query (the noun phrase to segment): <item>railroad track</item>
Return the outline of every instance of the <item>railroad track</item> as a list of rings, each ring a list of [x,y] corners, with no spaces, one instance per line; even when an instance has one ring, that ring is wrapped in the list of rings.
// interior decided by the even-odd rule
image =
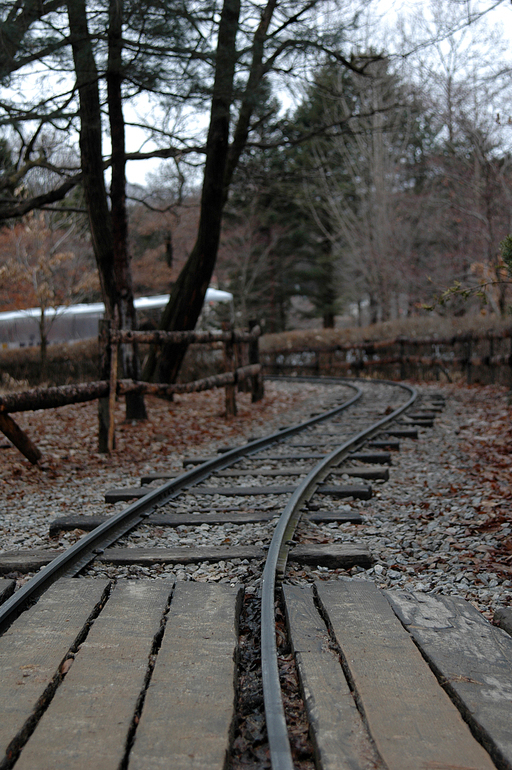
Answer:
[[[6,644],[0,653],[15,672],[11,690],[34,688],[28,700],[0,730],[5,756],[0,768],[58,767],[55,756],[66,745],[63,767],[88,767],[92,750],[100,755],[95,767],[223,767],[232,724],[233,681],[242,585],[250,574],[253,604],[261,595],[261,663],[265,716],[272,769],[289,770],[299,761],[293,756],[281,690],[275,620],[276,587],[284,584],[285,612],[302,682],[318,762],[324,767],[363,767],[384,767],[385,750],[362,738],[363,748],[347,738],[347,763],[331,764],[341,749],[330,750],[323,717],[318,721],[320,694],[300,645],[318,633],[319,606],[331,629],[336,626],[336,600],[321,587],[305,594],[286,580],[287,562],[322,566],[328,578],[370,565],[372,556],[362,544],[300,544],[296,529],[305,510],[310,521],[341,525],[359,518],[347,501],[371,497],[371,483],[385,483],[391,451],[397,450],[399,438],[415,438],[417,426],[430,427],[443,399],[418,404],[418,396],[412,387],[390,383],[324,381],[331,400],[338,401],[303,423],[225,451],[214,458],[188,458],[182,475],[143,477],[140,486],[110,491],[109,502],[131,501],[106,521],[66,519],[53,523],[54,529],[90,529],[89,533],[57,557],[49,553],[13,554],[11,569],[41,570],[0,607],[0,622]],[[21,677],[8,643],[32,649],[31,636],[41,619],[46,617],[45,633],[60,644],[43,675],[38,664],[26,662]],[[231,542],[207,546],[191,542],[187,530],[207,528],[210,537],[218,524],[231,526]],[[217,585],[204,581],[203,563],[222,563],[235,560],[238,578],[222,577]],[[100,689],[103,703],[77,729],[73,710],[81,710],[78,692],[84,692],[96,706]],[[134,564],[164,580],[126,581]],[[193,581],[166,581],[166,571],[178,563]],[[71,627],[53,633],[54,613],[71,613]],[[105,686],[113,665],[115,697],[105,696]],[[199,694],[203,680],[211,685],[211,700],[206,704]],[[14,620],[26,606],[43,594],[37,605]],[[333,641],[324,628],[321,647],[328,647]],[[110,653],[98,658],[97,649],[115,649],[114,663]],[[97,669],[101,682],[90,683],[91,669]],[[458,737],[452,717],[443,713],[443,718]],[[381,612],[378,598],[363,598]],[[168,692],[193,694],[172,700]],[[127,677],[131,683],[129,695],[123,696]],[[232,754],[231,767],[243,766]],[[69,669],[77,683],[72,690]],[[195,674],[187,680],[187,665]],[[360,764],[350,764],[357,753]],[[139,547],[143,530],[145,547]]]

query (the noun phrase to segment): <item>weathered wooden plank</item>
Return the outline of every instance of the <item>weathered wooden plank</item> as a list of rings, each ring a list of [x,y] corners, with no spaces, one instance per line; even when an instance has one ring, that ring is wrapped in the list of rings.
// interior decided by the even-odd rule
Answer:
[[[255,546],[200,546],[196,547],[180,546],[169,548],[109,548],[101,555],[97,557],[97,561],[117,565],[136,565],[150,566],[158,564],[193,563],[227,561],[237,558],[242,559],[263,559],[266,555],[266,549]],[[334,544],[310,544],[296,546],[289,558],[300,563],[339,568],[345,568],[356,565],[367,566],[371,565],[371,556],[364,546],[349,544],[340,545]],[[0,554],[0,574],[15,570],[21,573],[37,570],[49,563],[63,551],[24,551]]]
[[[286,606],[286,615],[292,648],[294,652],[315,750],[317,766],[322,770],[366,770],[369,765],[369,760],[373,760],[371,767],[383,767],[374,751],[337,656],[331,648],[326,627],[315,606],[312,586],[301,587],[285,585],[283,589]]]
[[[124,759],[128,736],[136,714],[139,697],[144,690],[150,655],[164,615],[173,585],[172,581],[123,581],[118,584],[76,655],[70,669],[15,766],[21,770],[88,770],[93,767],[103,770],[118,770]]]
[[[196,496],[208,495],[235,496],[248,496],[292,494],[295,490],[295,486],[255,486],[246,487],[196,486],[186,490],[185,494]],[[360,499],[371,499],[371,488],[358,486],[334,486],[320,485],[317,492],[338,497],[352,497]],[[112,503],[134,499],[140,499],[152,491],[141,487],[133,487],[108,490],[105,494],[105,503]]]
[[[251,461],[258,460],[265,462],[269,460],[275,461],[315,460],[325,457],[326,452],[289,452],[281,454],[261,454],[251,457]],[[391,464],[391,457],[389,452],[355,452],[349,455],[350,459],[360,462],[379,464]],[[183,459],[183,466],[198,465],[218,458],[205,456],[199,456],[197,457],[187,458]]]
[[[505,631],[512,636],[512,607],[504,607],[498,609],[495,611],[493,621],[495,625],[499,627]]]
[[[358,544],[345,543],[340,545],[331,543],[329,544],[310,544],[293,546],[289,555],[289,560],[302,564],[306,564],[312,566],[323,566],[332,569],[348,569],[354,566],[370,567],[373,563],[373,559],[366,547]]]
[[[344,510],[332,511],[325,510],[327,511],[316,511],[308,512],[308,520],[316,522],[341,522],[360,524],[362,523],[362,518],[357,510],[342,511]]]
[[[183,582],[177,584],[170,610],[166,628],[137,730],[128,766],[129,770],[160,770],[165,767],[175,770],[224,770],[232,727],[235,695],[236,653],[238,642],[238,617],[243,588],[224,585]]]
[[[410,418],[406,416],[403,419],[403,423],[401,424],[408,425],[416,425],[420,427],[434,427],[434,420],[430,419],[425,419],[421,417]]]
[[[306,453],[304,452],[300,453],[274,454],[259,454],[250,458],[252,460],[256,459],[266,463],[269,460],[300,460],[319,459],[325,457],[326,452],[312,452]],[[212,456],[197,456],[199,457],[184,458],[182,462],[184,467],[192,465],[199,465],[217,458]]]
[[[461,598],[393,591],[386,593],[391,605],[441,679],[445,688],[455,700],[472,729],[500,767],[512,767],[512,639],[503,631],[491,625],[472,605]]]
[[[104,497],[105,503],[127,502],[136,499],[141,499],[153,490],[142,487],[127,487],[125,488],[111,489],[106,492]]]
[[[418,433],[417,429],[394,428],[390,428],[385,430],[385,434],[397,438],[403,438],[418,439]]]
[[[355,499],[362,499],[367,500],[372,498],[372,490],[371,486],[342,486],[340,485],[336,486],[324,484],[326,485],[320,485],[317,489],[318,494],[339,498],[346,498],[351,497]]]
[[[387,449],[393,451],[400,451],[400,442],[395,439],[381,439],[379,440],[373,440],[368,442],[368,446],[373,448],[382,449]]]
[[[63,552],[61,549],[57,550],[45,550],[44,549],[31,551],[19,550],[0,553],[0,574],[6,574],[18,572],[22,574],[37,571],[42,567],[49,563],[58,555]]]
[[[370,480],[383,480],[385,481],[389,480],[389,468],[366,468],[362,466],[354,467],[349,467],[341,466],[330,471],[330,476],[343,475]]]
[[[267,469],[241,470],[228,470],[217,472],[216,475],[220,477],[236,478],[250,476],[276,477],[283,476],[295,476],[306,475],[308,469],[293,467],[283,467],[279,469]],[[354,467],[347,467],[338,467],[331,470],[330,475],[334,476],[341,475],[369,479],[376,479],[389,480],[389,470],[386,468],[368,468],[364,466]]]
[[[164,526],[175,527],[182,525],[189,525],[235,523],[257,523],[271,520],[279,514],[275,511],[253,511],[246,512],[236,509],[229,511],[165,514],[153,514],[146,520],[147,524],[160,527]],[[84,531],[91,531],[101,524],[107,521],[109,517],[79,516],[63,517],[55,520],[50,524],[49,531],[50,537],[55,537],[62,531],[72,531],[76,529]],[[324,521],[362,523],[360,515],[357,511],[317,511],[309,513],[308,518],[313,521]]]
[[[0,639],[0,702],[2,706],[0,724],[0,763],[6,757],[15,758],[36,724],[42,710],[53,693],[61,678],[60,667],[70,651],[75,651],[85,633],[88,621],[96,614],[105,597],[109,581],[84,579],[64,579],[56,583],[39,599],[38,603],[20,616]]]
[[[245,512],[237,509],[227,512],[220,511],[216,512],[182,513],[174,514],[152,514],[145,522],[150,525],[176,527],[182,525],[199,525],[205,523],[211,524],[232,523],[256,523],[270,520],[278,514],[273,511],[261,511]],[[73,516],[56,519],[52,522],[49,529],[50,536],[54,537],[61,531],[71,531],[75,529],[80,529],[84,531],[91,531],[110,517]]]
[[[0,581],[0,604],[7,600],[14,592],[15,586],[15,581],[13,580],[2,578]]]
[[[362,462],[372,464],[385,464],[390,465],[392,461],[391,456],[389,452],[355,452],[349,455],[349,459],[353,461]]]
[[[368,581],[337,581],[328,583],[319,582],[315,584],[319,599],[332,627],[371,735],[378,751],[389,770],[410,770],[418,768],[456,768],[460,770],[491,770],[494,766],[488,754],[474,738],[454,705],[440,686],[412,640],[395,615],[385,597],[374,584]]]

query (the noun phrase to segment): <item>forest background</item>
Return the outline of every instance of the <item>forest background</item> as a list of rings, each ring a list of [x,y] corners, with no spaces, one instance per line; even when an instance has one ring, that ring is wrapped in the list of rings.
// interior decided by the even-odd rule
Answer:
[[[112,0],[107,4],[86,0],[0,1],[0,310],[104,299],[108,314],[125,328],[135,328],[133,296],[170,293],[171,299],[160,321],[163,329],[194,329],[208,284],[233,292],[237,327],[257,318],[269,333],[305,325],[363,324],[421,315],[433,300],[440,315],[483,313],[504,317],[509,311],[509,271],[512,206],[511,44],[504,27],[512,12],[505,2],[472,3],[444,0],[401,14],[374,2],[338,2],[334,0],[187,2]],[[152,356],[141,374],[136,351],[126,346],[122,356],[125,375],[167,381],[175,378],[182,358],[163,349],[162,357]],[[128,409],[133,417],[143,413],[143,403],[135,398]],[[131,170],[135,163],[144,169],[151,160],[153,172]]]

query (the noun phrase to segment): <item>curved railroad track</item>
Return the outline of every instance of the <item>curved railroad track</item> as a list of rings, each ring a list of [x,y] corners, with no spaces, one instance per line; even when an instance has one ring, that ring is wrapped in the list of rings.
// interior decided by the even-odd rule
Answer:
[[[375,381],[347,381],[327,379],[322,381],[334,403],[302,423],[227,450],[213,458],[190,458],[187,463],[189,469],[174,477],[163,479],[164,474],[143,479],[145,483],[126,507],[103,522],[91,521],[91,531],[41,569],[0,607],[0,629],[6,629],[20,613],[50,586],[62,578],[98,573],[98,558],[104,566],[115,551],[117,564],[123,565],[122,549],[132,565],[137,558],[137,529],[146,531],[146,543],[152,543],[153,554],[143,556],[150,565],[186,561],[195,547],[179,545],[182,556],[166,555],[169,538],[162,537],[162,531],[174,533],[180,519],[188,524],[196,521],[210,528],[227,521],[249,533],[251,524],[258,527],[256,544],[253,536],[239,538],[235,547],[219,548],[220,557],[233,551],[240,561],[260,560],[268,548],[261,575],[261,658],[265,713],[270,753],[273,770],[291,770],[294,766],[280,687],[275,622],[276,585],[286,581],[287,559],[307,563],[321,562],[322,546],[301,548],[296,535],[297,526],[304,511],[315,521],[349,521],[346,505],[339,509],[339,500],[371,497],[370,478],[381,484],[387,476],[388,449],[396,448],[397,437],[415,437],[415,424],[428,425],[442,403],[433,401],[418,408],[418,393],[408,385]],[[339,546],[333,547],[326,563],[335,565],[331,569],[349,568],[372,558],[364,549]],[[129,498],[134,491],[125,489],[110,493],[110,500]],[[109,576],[116,576],[116,568],[110,568]],[[208,560],[216,559],[210,548]],[[201,565],[201,555],[192,558]],[[127,574],[121,565],[118,574]]]

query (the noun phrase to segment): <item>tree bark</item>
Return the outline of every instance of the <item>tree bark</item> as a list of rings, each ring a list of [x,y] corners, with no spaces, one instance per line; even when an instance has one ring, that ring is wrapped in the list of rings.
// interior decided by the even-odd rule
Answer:
[[[127,240],[124,123],[121,98],[122,66],[122,6],[111,0],[109,32],[109,63],[107,76],[110,123],[112,135],[112,214],[109,209],[104,177],[101,113],[97,70],[92,43],[88,28],[85,0],[68,0],[67,5],[77,86],[80,100],[80,145],[83,189],[88,213],[92,243],[98,269],[107,318],[114,319],[116,307],[120,324],[128,324],[130,329],[135,328],[135,315],[127,247]],[[146,415],[143,399],[139,394],[127,400],[127,419],[144,419]],[[125,375],[137,379],[139,374],[137,355],[129,350],[122,361],[126,366]]]
[[[108,107],[112,149],[111,162],[112,175],[111,180],[111,216],[113,240],[113,252],[114,272],[116,280],[116,296],[115,301],[118,308],[119,328],[135,330],[137,326],[128,247],[128,228],[126,206],[126,170],[125,127],[122,103],[122,82],[123,78],[122,39],[123,0],[110,0],[109,15],[107,89]],[[125,377],[135,380],[139,379],[139,363],[136,343],[121,345],[121,366]],[[131,420],[136,419],[141,420],[148,419],[142,394],[133,393],[126,397],[126,419]]]
[[[98,73],[87,23],[85,0],[68,0],[67,6],[77,86],[80,102],[79,110],[80,124],[80,145],[83,186],[89,221],[93,248],[98,268],[107,317],[113,319],[116,293],[116,283],[114,271],[113,244],[110,215],[104,178],[102,147],[102,133],[100,101],[98,83]]]
[[[8,394],[0,397],[0,411],[7,413],[53,408],[64,406],[70,404],[81,403],[108,396],[109,386],[108,381],[97,381],[63,386],[35,388],[25,391]]]
[[[206,291],[216,262],[223,208],[226,202],[230,183],[249,134],[250,122],[256,103],[256,93],[265,72],[263,57],[266,36],[276,5],[276,0],[269,0],[262,14],[260,23],[253,38],[253,54],[251,68],[231,146],[229,148],[229,118],[236,58],[236,37],[240,7],[239,0],[225,0],[220,23],[216,62],[216,70],[207,147],[199,228],[196,243],[173,289],[169,303],[162,314],[161,328],[168,330],[189,330],[194,328],[202,308]],[[186,351],[186,344],[178,347],[164,347],[158,363],[156,349],[152,348],[143,372],[143,380],[152,379],[158,365],[158,380],[174,382]]]
[[[0,410],[0,429],[17,448],[34,466],[42,457],[41,453],[26,434],[9,415]]]
[[[224,0],[220,22],[216,58],[216,66],[201,201],[201,208],[197,239],[190,255],[173,288],[170,300],[162,315],[161,328],[171,330],[189,330],[194,328],[202,308],[205,296],[215,265],[220,237],[222,214],[225,198],[224,176],[228,157],[230,114],[235,66],[237,56],[236,41],[240,9],[240,0]],[[158,381],[171,382],[175,380],[187,348],[186,344],[178,346],[164,346],[161,352],[158,370]],[[156,350],[152,349],[143,373],[143,379],[151,379],[156,369]]]

